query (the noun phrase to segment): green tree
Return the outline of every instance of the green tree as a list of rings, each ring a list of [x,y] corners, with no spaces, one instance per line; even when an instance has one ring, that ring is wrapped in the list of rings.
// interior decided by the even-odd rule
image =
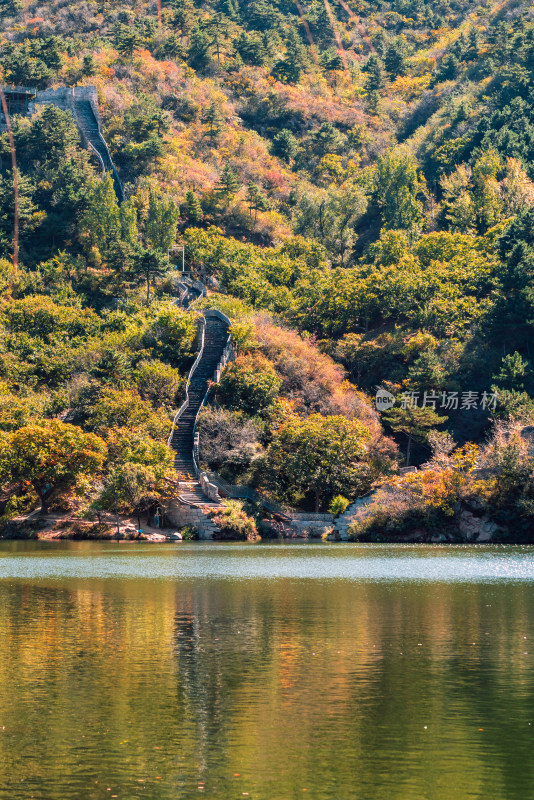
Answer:
[[[220,175],[218,183],[216,187],[217,192],[228,199],[232,198],[240,188],[240,184],[237,175],[228,162],[226,162]]]
[[[142,340],[143,345],[152,349],[153,356],[179,368],[186,365],[193,352],[193,346],[197,333],[197,328],[194,315],[172,304],[166,303],[161,307],[157,308],[152,321]]]
[[[136,514],[139,531],[141,528],[141,514],[161,497],[157,489],[157,482],[155,473],[152,467],[137,463],[127,462],[117,466],[110,477],[101,500],[102,506],[116,509],[120,506],[126,506]]]
[[[148,213],[145,228],[145,237],[152,248],[155,248],[165,254],[174,243],[176,239],[176,231],[179,218],[179,209],[175,202],[170,198],[157,194],[155,190],[151,189],[149,193],[149,198]]]
[[[175,403],[177,394],[183,383],[179,371],[171,366],[159,360],[144,360],[137,365],[135,378],[141,398],[150,401],[155,408],[166,407],[172,408]]]
[[[195,13],[194,3],[190,0],[172,0],[171,4],[173,11],[172,23],[180,32],[181,36],[187,35],[194,25]]]
[[[328,506],[334,496],[340,494],[351,498],[368,490],[372,479],[367,462],[366,445],[370,437],[368,430],[358,420],[350,420],[342,416],[325,416],[315,413],[305,418],[290,412],[283,414],[280,426],[274,431],[272,441],[267,451],[266,462],[271,485],[281,499],[291,502],[302,502],[310,494],[316,512]]]
[[[257,184],[251,183],[248,187],[246,196],[251,216],[254,211],[254,219],[256,222],[258,211],[267,211],[269,208],[269,203],[267,198],[263,192],[262,192]]]
[[[394,433],[401,433],[405,435],[407,439],[406,466],[410,466],[411,450],[413,441],[421,443],[427,443],[429,434],[434,429],[446,421],[447,417],[438,415],[432,408],[428,407],[423,408],[407,406],[405,409],[401,408],[393,408],[384,414],[383,418]]]
[[[210,39],[206,31],[197,24],[193,29],[190,36],[190,41],[188,53],[188,59],[190,66],[200,73],[206,72],[212,61],[210,50],[211,46]]]
[[[33,487],[40,500],[42,513],[47,514],[50,501],[60,492],[69,490],[83,477],[92,476],[101,469],[107,452],[106,444],[97,435],[85,433],[78,427],[53,420],[45,426],[30,425],[21,428],[10,437],[9,444],[11,454],[9,471],[11,479],[17,481],[28,481]]]
[[[273,403],[282,385],[282,379],[277,374],[271,362],[270,362],[260,353],[240,355],[234,362],[227,366],[222,375],[217,390],[217,396],[226,407],[253,415],[265,412]]]
[[[223,13],[231,19],[235,20],[239,19],[239,5],[237,0],[222,0],[221,6]]]
[[[218,140],[224,125],[224,119],[221,114],[218,106],[216,102],[212,101],[206,110],[206,111],[202,118],[202,122],[208,126],[207,135],[213,147]]]
[[[366,63],[364,69],[366,73],[366,78],[364,86],[366,92],[368,96],[368,102],[371,109],[375,110],[377,106],[380,95],[385,86],[385,83],[381,61],[376,55],[371,54]]]
[[[82,75],[89,77],[96,73],[96,64],[93,53],[88,53],[84,55],[82,65]]]
[[[401,36],[396,38],[391,41],[386,50],[384,58],[384,65],[390,79],[393,81],[397,76],[406,74],[406,68],[407,50],[405,38]]]
[[[136,244],[138,240],[138,227],[137,210],[131,201],[126,201],[121,203],[119,209],[120,231],[121,240],[128,245],[132,246]]]
[[[493,304],[487,315],[488,326],[485,334],[494,341],[499,341],[506,350],[519,350],[524,348],[526,343],[530,342],[533,333],[534,305],[534,208],[528,208],[521,212],[507,227],[498,241],[501,264],[497,277],[498,285]]]
[[[98,249],[105,258],[111,244],[121,238],[121,219],[117,197],[115,192],[112,174],[108,172],[101,178],[95,178],[88,188],[86,203],[86,209],[80,225],[82,238]]]
[[[245,64],[249,64],[255,66],[263,66],[266,60],[267,55],[263,38],[258,33],[248,33],[243,30],[235,40],[235,49]]]
[[[384,224],[386,228],[405,230],[412,239],[421,232],[423,221],[423,205],[419,197],[425,189],[424,178],[419,174],[416,158],[406,150],[397,149],[388,151],[378,158],[374,191],[374,199],[381,213]]]
[[[43,221],[45,215],[34,201],[35,188],[29,178],[19,173],[17,186],[18,190],[18,211],[19,241],[22,245],[39,226]],[[13,252],[15,221],[15,207],[13,174],[7,171],[4,175],[0,175],[0,256],[7,257],[11,256]]]
[[[228,36],[231,25],[228,17],[222,13],[215,13],[210,18],[206,26],[211,36],[211,40],[210,45],[214,48],[218,65],[220,65],[220,58],[222,50],[226,49]]]
[[[134,252],[132,263],[132,272],[136,279],[142,278],[146,283],[146,298],[147,306],[150,302],[150,286],[158,278],[162,278],[166,276],[170,269],[170,264],[167,255],[158,250],[138,246]]]
[[[186,194],[186,200],[184,214],[187,220],[194,225],[198,224],[203,219],[203,213],[200,201],[193,191],[189,190]]]
[[[294,135],[287,129],[282,129],[273,139],[271,150],[273,154],[289,164],[296,156],[298,149],[298,142]]]
[[[121,56],[131,59],[135,50],[139,49],[143,42],[143,38],[135,28],[121,23],[116,23],[113,28],[113,39],[115,47]]]
[[[322,53],[320,61],[321,61],[321,66],[327,71],[338,71],[343,70],[344,66],[343,61],[337,50],[333,48]]]
[[[298,33],[291,27],[286,42],[286,54],[284,58],[277,61],[273,67],[272,72],[275,78],[284,83],[298,83],[302,72],[307,64],[307,60],[306,51]]]
[[[508,391],[521,392],[528,388],[531,381],[532,372],[529,362],[522,357],[519,352],[515,351],[514,353],[506,355],[502,360],[500,371],[494,378],[497,386]]]
[[[434,83],[438,83],[449,80],[453,80],[457,73],[459,66],[459,60],[453,53],[446,53],[443,57],[435,73]]]
[[[81,388],[71,410],[71,416],[77,424],[83,424],[85,428],[104,437],[109,442],[113,432],[119,429],[126,429],[160,440],[166,440],[169,430],[169,419],[167,414],[159,409],[156,412],[149,401],[143,401],[135,388],[126,387],[119,389],[111,385],[101,386],[93,383]]]

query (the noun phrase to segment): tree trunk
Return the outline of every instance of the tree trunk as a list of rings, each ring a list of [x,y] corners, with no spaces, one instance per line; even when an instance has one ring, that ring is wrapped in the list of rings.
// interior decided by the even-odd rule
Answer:
[[[315,513],[319,513],[320,505],[320,494],[319,490],[315,490]]]
[[[146,276],[147,284],[147,305],[149,305],[150,299],[150,276],[148,272]]]
[[[39,488],[34,485],[34,488],[39,498],[41,505],[40,514],[47,515],[49,510],[48,506],[47,497],[49,493],[49,489],[45,488],[43,489],[39,487]]]
[[[412,441],[412,437],[409,433],[408,436],[408,441],[406,457],[406,467],[410,466],[411,445]]]

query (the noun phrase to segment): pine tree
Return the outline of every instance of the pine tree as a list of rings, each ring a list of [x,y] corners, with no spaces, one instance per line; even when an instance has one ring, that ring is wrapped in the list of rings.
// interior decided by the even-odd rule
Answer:
[[[197,24],[191,34],[188,55],[188,59],[189,63],[196,71],[203,72],[207,70],[211,63],[210,46],[210,40],[206,32]]]
[[[125,201],[119,207],[119,213],[121,233],[121,239],[126,243],[130,245],[136,245],[138,237],[137,214],[137,210],[131,201]]]
[[[233,20],[238,20],[240,15],[239,14],[239,6],[236,0],[222,0],[221,5],[221,9],[223,13]]]
[[[221,132],[224,122],[223,118],[219,111],[217,104],[213,101],[209,106],[202,118],[202,122],[208,125],[207,135],[212,145],[215,144]]]
[[[287,129],[282,129],[273,139],[272,147],[271,150],[273,154],[288,163],[296,156],[298,149],[298,142],[294,135]]]
[[[379,101],[381,91],[385,85],[381,62],[373,53],[369,58],[365,66],[367,77],[365,83],[365,87],[368,97],[368,104],[370,109],[375,111]]]
[[[211,18],[207,25],[207,28],[211,37],[211,45],[215,50],[218,65],[220,65],[220,55],[226,38],[229,32],[229,21],[225,14],[219,13],[215,13]]]
[[[444,81],[454,79],[458,70],[459,64],[458,58],[454,54],[446,53],[435,73],[434,84]]]
[[[202,221],[203,213],[201,204],[198,198],[192,190],[189,190],[186,195],[185,214],[188,220],[192,223],[196,224]]]
[[[219,182],[216,188],[217,192],[229,199],[239,190],[240,186],[237,176],[234,170],[233,170],[228,162],[226,162],[219,179]]]
[[[91,76],[95,74],[96,70],[96,64],[93,53],[89,53],[84,55],[83,59],[82,68],[82,74],[85,76]]]
[[[368,59],[367,63],[365,64],[364,71],[368,74],[365,83],[365,88],[368,93],[375,91],[379,92],[385,87],[385,83],[383,73],[382,64],[379,58],[375,55],[371,54]]]
[[[391,42],[387,48],[384,60],[384,64],[390,80],[394,81],[397,76],[406,74],[406,57],[407,59],[406,42],[402,37],[398,37]]]
[[[262,37],[257,34],[249,34],[244,31],[242,31],[235,41],[235,48],[236,52],[241,58],[244,63],[256,66],[263,66],[266,59],[266,51],[265,44]]]
[[[269,208],[269,204],[267,198],[260,189],[258,185],[254,183],[250,183],[247,190],[247,200],[249,207],[250,215],[254,210],[254,221],[256,221],[258,211],[267,211]]]
[[[104,257],[110,245],[121,237],[121,224],[119,207],[114,187],[112,174],[108,171],[103,178],[95,180],[89,189],[87,196],[87,207],[81,225],[81,229],[91,244],[97,247]]]
[[[126,57],[131,59],[135,50],[141,46],[143,40],[139,33],[134,29],[126,25],[118,23],[114,27],[113,32],[114,44],[121,56]]]
[[[147,296],[147,305],[150,301],[150,286],[156,278],[165,276],[170,270],[170,263],[166,255],[157,250],[138,246],[135,251],[132,261],[132,268],[133,276],[146,282]]]
[[[155,191],[151,190],[149,194],[149,204],[145,232],[145,237],[151,246],[165,253],[174,244],[176,237],[176,229],[179,217],[179,212],[177,206],[172,199],[157,195]]]
[[[306,50],[298,34],[294,29],[290,29],[286,43],[286,54],[285,58],[278,61],[273,68],[273,75],[282,82],[287,83],[298,83],[301,74],[307,63]]]
[[[174,12],[172,21],[174,26],[178,29],[181,35],[184,36],[190,31],[194,23],[195,8],[191,0],[173,0],[172,7]]]

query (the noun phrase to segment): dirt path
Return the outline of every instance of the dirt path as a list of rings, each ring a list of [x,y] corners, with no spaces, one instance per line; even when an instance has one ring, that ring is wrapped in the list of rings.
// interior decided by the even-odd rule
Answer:
[[[70,538],[83,539],[83,529],[87,528],[88,538],[95,538],[91,531],[97,524],[97,520],[88,520],[72,516],[72,512],[51,512],[43,517],[37,509],[36,511],[13,518],[12,522],[16,525],[35,524],[37,528],[37,538],[44,540],[52,540],[64,538]],[[173,541],[178,540],[176,528],[161,529],[152,527],[143,522],[141,523],[142,541],[157,542]],[[136,517],[118,516],[118,529],[119,541],[131,541],[137,539],[138,525]],[[100,522],[108,528],[111,539],[117,535],[117,519],[115,515],[102,513]],[[72,529],[72,533],[69,537],[69,529]]]

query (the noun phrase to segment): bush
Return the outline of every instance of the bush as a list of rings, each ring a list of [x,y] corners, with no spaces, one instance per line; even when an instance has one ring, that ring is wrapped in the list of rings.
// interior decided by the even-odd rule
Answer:
[[[217,394],[220,400],[229,408],[242,411],[248,414],[255,415],[263,412],[272,405],[280,389],[282,381],[269,360],[259,353],[239,356],[236,360],[225,369],[219,384]]]
[[[341,495],[336,495],[332,500],[328,509],[331,514],[336,517],[344,513],[348,506],[350,501],[345,497]]]
[[[243,505],[238,501],[229,500],[225,502],[224,506],[210,514],[212,520],[220,529],[218,533],[214,534],[214,539],[223,540],[252,541],[256,541],[260,539],[255,521],[252,517],[248,516],[243,509]]]
[[[200,437],[200,454],[201,462],[208,465],[211,470],[221,471],[228,480],[237,480],[249,467],[251,463],[261,452],[260,437],[262,426],[260,420],[248,418],[243,412],[223,409],[210,408],[203,410],[199,418],[198,430]]]
[[[156,409],[166,406],[171,407],[175,404],[178,391],[183,387],[184,382],[177,369],[159,360],[144,360],[138,365],[136,373],[136,381],[142,400],[149,400]]]
[[[199,532],[195,527],[190,525],[186,525],[179,531],[182,537],[182,541],[195,541],[199,539]]]

